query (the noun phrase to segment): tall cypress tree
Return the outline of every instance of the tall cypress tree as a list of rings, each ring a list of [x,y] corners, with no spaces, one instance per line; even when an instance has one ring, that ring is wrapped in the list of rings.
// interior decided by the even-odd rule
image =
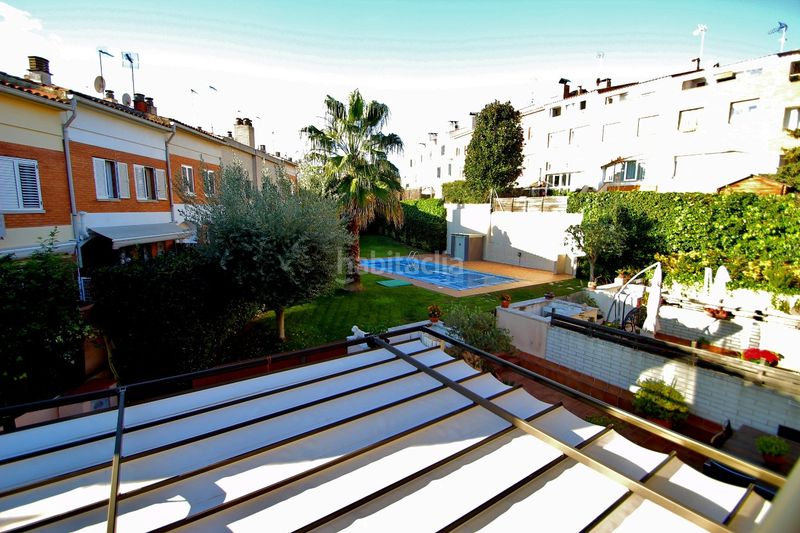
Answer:
[[[484,192],[494,189],[498,191],[504,191],[511,188],[522,172],[524,138],[520,114],[509,102],[503,103],[495,101],[484,107],[482,111],[477,115],[475,128],[467,150],[464,171],[466,180],[474,189]]]

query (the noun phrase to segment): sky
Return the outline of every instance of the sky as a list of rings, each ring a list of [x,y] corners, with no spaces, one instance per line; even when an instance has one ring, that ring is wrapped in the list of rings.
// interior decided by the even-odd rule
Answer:
[[[160,114],[225,135],[239,116],[253,119],[257,144],[265,144],[268,151],[299,158],[306,149],[299,129],[311,123],[322,127],[326,94],[343,101],[357,87],[366,98],[388,104],[392,117],[385,131],[398,133],[409,150],[431,131],[444,131],[450,119],[469,124],[469,115],[493,100],[510,101],[517,108],[546,101],[560,94],[560,77],[591,88],[596,77],[610,77],[617,83],[645,80],[691,68],[690,59],[699,55],[700,39],[691,34],[698,24],[707,24],[704,64],[728,63],[778,52],[778,34],[767,34],[782,21],[789,25],[787,49],[800,48],[800,10],[796,0],[589,1],[479,0],[238,0],[234,2],[139,0],[132,2],[70,0],[0,1],[0,71],[22,76],[26,71],[28,54],[49,58],[54,83],[94,95],[93,81],[100,72],[98,46],[116,56],[102,58],[106,88],[114,90],[117,97],[132,92],[131,70],[122,66],[121,51],[138,52],[140,67],[134,72],[136,91],[153,97]]]

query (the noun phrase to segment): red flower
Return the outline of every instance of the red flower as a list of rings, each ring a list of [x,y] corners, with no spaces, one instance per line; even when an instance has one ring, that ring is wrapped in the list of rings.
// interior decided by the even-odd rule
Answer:
[[[759,364],[765,364],[771,366],[776,366],[783,357],[783,356],[775,352],[754,348],[747,348],[742,354],[741,359]]]

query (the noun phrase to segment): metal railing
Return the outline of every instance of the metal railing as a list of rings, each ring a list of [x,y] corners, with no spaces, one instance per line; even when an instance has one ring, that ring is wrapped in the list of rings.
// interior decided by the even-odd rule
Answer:
[[[191,384],[194,380],[255,368],[268,363],[295,358],[302,363],[309,357],[340,348],[345,348],[366,343],[374,348],[382,348],[407,361],[419,371],[440,375],[434,368],[422,368],[412,362],[413,358],[387,343],[387,339],[418,333],[440,339],[444,343],[472,353],[496,367],[508,369],[523,377],[545,385],[628,423],[723,464],[761,481],[780,488],[787,480],[783,477],[676,432],[664,428],[572,388],[428,327],[419,325],[350,341],[338,342],[307,349],[254,359],[206,370],[150,380],[107,390],[0,408],[0,417],[16,416],[29,411],[81,402],[91,399],[117,397],[117,418],[114,436],[114,453],[111,463],[111,485],[108,501],[99,503],[107,506],[107,532],[115,532],[119,500],[127,495],[119,495],[120,470],[126,459],[122,454],[125,432],[141,429],[137,426],[125,429],[125,408],[131,405],[126,399],[132,391],[168,384],[181,383],[187,389],[161,398],[182,394],[192,389]],[[621,476],[602,464],[597,464],[578,451],[579,447],[570,448],[530,425],[527,421],[514,418],[513,424],[554,445],[568,456],[588,465],[615,479]],[[628,489],[673,508],[674,503],[665,503],[662,496],[643,486],[641,481],[621,480]],[[476,397],[456,382],[446,381],[442,385],[467,394],[479,405],[487,404],[491,411],[498,410],[500,416],[507,417],[508,413],[488,405],[485,399]],[[621,332],[610,333],[603,330],[594,330],[596,337],[630,337],[629,333]],[[581,322],[558,315],[553,315],[553,320],[569,326],[575,326],[570,322]],[[79,440],[29,454],[49,453],[62,447],[77,445]],[[178,415],[184,417],[213,408],[206,406]],[[217,512],[230,505],[225,504],[203,516]],[[197,440],[209,436],[203,433],[188,440]],[[136,403],[152,399],[140,397]],[[242,376],[231,376],[231,383]],[[148,427],[162,420],[141,426]],[[235,401],[246,401],[247,397]],[[21,459],[17,457],[3,461]],[[210,432],[215,435],[221,430]],[[345,354],[337,357],[349,357]]]

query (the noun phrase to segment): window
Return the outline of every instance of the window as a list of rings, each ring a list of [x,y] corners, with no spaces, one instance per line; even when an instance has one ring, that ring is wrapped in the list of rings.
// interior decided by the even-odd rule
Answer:
[[[653,116],[640,117],[638,120],[637,131],[637,137],[647,137],[655,135],[658,132],[656,131],[658,115],[651,115]]]
[[[682,132],[693,132],[698,129],[700,116],[703,108],[694,108],[696,109],[681,110],[679,114],[678,130]]]
[[[800,61],[795,61],[790,64],[789,80],[793,82],[800,81]]]
[[[584,101],[580,101],[579,105],[579,109],[581,110],[585,110],[587,106],[587,104],[586,100],[582,100]]]
[[[794,107],[790,108],[786,108],[784,118],[784,129],[791,130],[795,130],[800,128],[800,107]]]
[[[446,149],[445,145],[442,145],[441,148],[441,155],[445,155],[445,147]]]
[[[602,142],[609,142],[618,140],[622,131],[621,122],[611,123],[603,125]]]
[[[409,162],[409,167],[413,167],[413,159],[410,159]]]
[[[531,138],[531,134],[532,128],[530,127],[528,127],[527,132],[527,139],[530,140]]]
[[[643,161],[623,161],[610,165],[603,168],[603,181],[608,183],[631,182],[645,179],[645,167]]]
[[[190,195],[195,195],[195,187],[193,173],[193,167],[185,165],[181,165],[181,171],[182,181],[185,191]]]
[[[727,72],[722,72],[715,75],[717,83],[720,83],[728,81],[735,80],[737,73],[733,71],[725,71]]]
[[[439,178],[441,178],[441,167],[437,167],[436,173],[436,177]]]
[[[566,145],[568,139],[567,136],[567,130],[561,130],[563,131],[552,132],[548,134],[548,148],[560,148]]]
[[[729,119],[729,124],[748,124],[755,118],[758,107],[758,99],[744,100],[746,101],[733,102],[730,104]]]
[[[561,174],[546,174],[545,179],[549,187],[569,187],[571,182],[571,173],[563,173]]]
[[[587,125],[582,127],[574,128],[570,130],[569,137],[569,144],[575,146],[581,146],[585,141],[587,137],[588,129]]]
[[[628,92],[615,95],[607,96],[605,99],[605,105],[610,105],[627,100],[628,96]]]
[[[557,117],[561,115],[561,106],[557,106],[550,109],[550,116],[553,117]]]
[[[448,176],[452,176],[452,165],[448,163]]]
[[[134,165],[136,196],[138,200],[158,200],[167,198],[166,174],[163,169],[156,169],[139,165]]]
[[[705,77],[700,78],[693,79],[691,80],[687,80],[682,83],[682,90],[687,90],[702,87],[708,85]]]
[[[747,70],[747,75],[750,76],[760,76],[763,72],[763,68],[757,68],[755,69]]]
[[[215,171],[206,169],[202,169],[202,174],[205,194],[208,196],[216,194],[216,182]]]
[[[127,164],[99,158],[93,158],[94,177],[97,199],[111,199],[130,198],[130,192],[128,176],[128,168]]]
[[[455,151],[455,155],[458,156],[460,155],[460,147],[456,147]]]
[[[41,210],[42,206],[38,168],[38,163],[34,160],[20,159],[0,156],[0,211],[7,212],[31,210]]]

